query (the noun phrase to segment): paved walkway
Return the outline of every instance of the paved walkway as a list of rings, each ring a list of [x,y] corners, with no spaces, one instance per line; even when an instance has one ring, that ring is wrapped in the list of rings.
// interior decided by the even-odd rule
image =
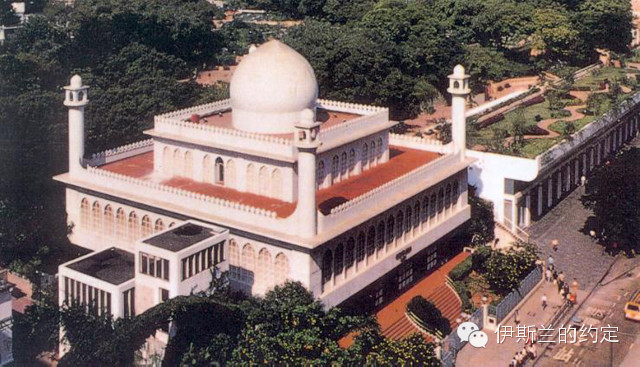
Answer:
[[[500,323],[505,326],[511,326],[513,331],[513,337],[505,337],[502,343],[498,344],[498,333],[492,332],[485,330],[490,339],[485,348],[475,348],[468,344],[459,352],[456,361],[456,366],[461,367],[468,367],[489,366],[504,367],[508,366],[515,353],[523,349],[525,340],[518,340],[517,335],[517,329],[512,315]],[[543,281],[543,284],[534,290],[532,294],[524,303],[520,305],[519,312],[521,321],[520,326],[535,326],[539,328],[541,324],[547,324],[562,304],[563,300],[557,292],[557,288],[554,284]],[[548,300],[548,306],[544,311],[541,306],[541,297],[546,293]]]

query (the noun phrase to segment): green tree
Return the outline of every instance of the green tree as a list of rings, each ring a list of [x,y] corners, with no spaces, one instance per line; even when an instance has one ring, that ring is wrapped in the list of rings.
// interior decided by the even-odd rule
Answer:
[[[581,33],[581,37],[593,48],[602,48],[611,50],[620,53],[626,53],[631,42],[631,33],[633,16],[631,12],[631,2],[624,0],[585,0],[580,3],[575,19],[574,24]],[[617,37],[611,37],[614,33]]]
[[[57,293],[53,291],[48,291],[40,293],[38,302],[26,307],[24,314],[16,314],[12,330],[13,332],[13,354],[16,364],[26,366],[35,364],[37,356],[44,351],[54,351],[58,346],[59,340],[58,338],[60,315],[57,299]]]
[[[559,57],[566,58],[570,55],[572,51],[571,47],[577,40],[579,33],[571,23],[569,15],[566,10],[559,6],[552,7],[544,7],[536,9],[533,13],[533,17],[532,21],[534,29],[532,46],[536,49],[544,51],[549,59],[555,59]]]
[[[613,252],[624,251],[630,254],[637,251],[640,238],[640,199],[640,171],[637,167],[637,162],[640,157],[640,149],[632,148],[625,151],[609,163],[594,171],[593,176],[586,182],[586,192],[581,201],[585,207],[593,211],[597,223],[596,234],[599,242],[609,251]]]
[[[495,236],[494,232],[495,226],[493,211],[493,203],[483,199],[476,195],[476,191],[475,187],[471,186],[469,188],[469,203],[471,210],[471,217],[469,223],[468,232],[472,246],[482,246],[494,240]]]
[[[514,149],[521,149],[524,145],[524,137],[526,133],[526,121],[524,113],[524,108],[520,107],[515,112],[515,116],[511,123],[511,130],[510,134],[513,138],[511,146]]]
[[[366,357],[366,365],[375,366],[441,366],[440,362],[435,355],[433,343],[426,343],[421,335],[417,334],[413,334],[407,338],[397,341],[388,339],[384,339],[373,347]]]
[[[567,121],[566,121],[562,130],[562,138],[565,139],[569,140],[576,131],[576,128],[573,122]]]
[[[518,288],[520,281],[526,277],[535,267],[535,263],[538,258],[534,246],[530,244],[521,242],[516,242],[513,247],[504,252],[499,250],[493,251],[490,257],[486,260],[484,265],[485,271],[484,275],[492,290],[499,294],[505,295]]]

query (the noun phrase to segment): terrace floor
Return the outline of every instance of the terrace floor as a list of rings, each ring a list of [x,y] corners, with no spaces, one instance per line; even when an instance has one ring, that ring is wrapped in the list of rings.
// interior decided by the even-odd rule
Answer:
[[[222,186],[197,181],[187,178],[178,176],[168,177],[154,171],[153,152],[149,152],[103,165],[99,168],[115,173],[143,180],[151,180],[161,184],[201,194],[276,212],[279,217],[288,217],[294,212],[296,204],[256,194],[239,191]],[[355,176],[347,179],[328,188],[317,191],[316,200],[319,210],[326,215],[335,207],[368,192],[420,167],[427,164],[440,157],[440,154],[401,147],[390,146],[390,160]]]

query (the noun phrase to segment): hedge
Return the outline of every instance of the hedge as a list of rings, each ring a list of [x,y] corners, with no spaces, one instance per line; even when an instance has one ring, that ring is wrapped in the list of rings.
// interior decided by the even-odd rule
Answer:
[[[500,113],[487,119],[481,122],[477,123],[478,128],[485,128],[504,119],[504,114]]]
[[[555,111],[551,113],[551,117],[554,118],[570,117],[572,115],[570,111],[562,109],[562,110]]]
[[[533,98],[525,101],[521,104],[522,107],[526,107],[544,102],[545,100],[545,98],[541,96],[537,96]]]
[[[490,256],[492,252],[491,248],[487,246],[483,246],[477,248],[471,255],[472,270],[475,270],[476,272],[483,273],[485,270],[484,265],[486,261]]]
[[[468,276],[472,270],[472,257],[468,257],[463,261],[457,265],[449,272],[449,276],[452,280],[457,281],[462,280]]]
[[[549,135],[550,133],[546,130],[536,125],[530,125],[525,128],[525,135],[529,135],[540,136]]]
[[[462,308],[464,312],[471,313],[474,311],[474,307],[470,299],[470,292],[466,284],[462,281],[453,281],[453,285],[462,302]]]

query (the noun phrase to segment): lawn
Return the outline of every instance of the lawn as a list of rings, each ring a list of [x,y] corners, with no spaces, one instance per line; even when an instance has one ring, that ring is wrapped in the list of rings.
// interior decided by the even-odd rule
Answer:
[[[478,142],[489,140],[493,135],[492,131],[494,128],[498,128],[511,131],[512,124],[518,115],[518,108],[505,114],[505,118],[502,120],[485,128],[478,130],[476,138]],[[534,105],[526,107],[523,110],[524,118],[526,122],[526,126],[536,125],[535,115],[540,115],[543,120],[546,119],[551,118],[551,112],[549,108],[549,104],[546,99],[544,102]]]
[[[592,116],[587,115],[580,119],[571,122],[574,124],[576,132],[595,120],[597,116],[590,115]],[[562,120],[552,123],[549,127],[549,129],[559,134],[563,134],[563,132],[567,122]]]
[[[581,79],[576,81],[574,85],[580,87],[590,87],[597,88],[601,82],[607,80],[613,81],[617,79],[621,80],[625,78],[627,74],[636,74],[640,73],[640,71],[632,69],[625,69],[610,67],[604,67],[595,71],[595,75],[590,75]]]

